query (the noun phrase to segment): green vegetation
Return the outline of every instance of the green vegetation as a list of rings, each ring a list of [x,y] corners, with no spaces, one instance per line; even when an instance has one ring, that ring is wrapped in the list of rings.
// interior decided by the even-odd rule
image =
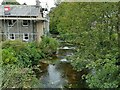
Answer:
[[[1,90],[2,80],[3,73],[2,66],[2,54],[1,43],[0,44],[0,88]]]
[[[0,4],[5,5],[20,5],[20,3],[15,0],[5,0]]]
[[[20,3],[16,2],[2,2],[2,5],[20,5]]]
[[[41,86],[39,79],[36,76],[34,69],[41,69],[37,66],[39,66],[40,61],[51,56],[52,56],[53,52],[56,52],[57,48],[59,44],[55,39],[48,37],[43,37],[43,40],[39,43],[35,42],[31,42],[27,43],[21,41],[15,40],[17,41],[6,41],[2,42],[2,60],[1,58],[0,62],[3,62],[2,66],[2,70],[4,71],[3,81],[2,84],[2,88],[13,88],[11,87],[18,88],[40,88]],[[47,47],[47,51],[46,49]]]
[[[47,57],[52,55],[55,54],[56,50],[57,52],[57,46],[58,48],[59,44],[56,40],[57,39],[47,37],[43,37],[42,41],[39,46],[39,47],[41,50],[46,56]]]
[[[56,34],[60,36],[60,39],[72,43],[78,47],[77,52],[73,55],[75,56],[70,57],[71,63],[72,65],[77,71],[88,70],[88,74],[87,75],[83,75],[83,79],[85,79],[87,84],[88,84],[89,88],[116,88],[120,87],[120,74],[119,70],[120,68],[118,64],[120,59],[119,54],[120,53],[118,49],[120,46],[120,41],[119,43],[120,37],[119,32],[119,17],[118,13],[120,13],[119,3],[112,3],[108,2],[96,3],[98,2],[86,3],[79,2],[75,3],[62,3],[57,7],[52,10],[50,14],[50,29],[52,34]]]
[[[3,74],[2,88],[40,88],[41,86],[40,82],[38,78],[36,78],[36,76],[33,70],[31,69],[33,68],[26,68],[20,65],[8,64],[9,65],[5,65],[3,66],[4,76]]]

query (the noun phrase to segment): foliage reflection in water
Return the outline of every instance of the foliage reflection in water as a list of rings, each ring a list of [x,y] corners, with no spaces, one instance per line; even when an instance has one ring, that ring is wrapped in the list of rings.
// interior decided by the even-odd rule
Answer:
[[[75,70],[73,68],[70,64],[71,63],[66,62],[62,62],[59,60],[58,62],[57,59],[54,63],[56,64],[48,64],[48,66],[46,67],[44,68],[44,72],[41,74],[40,79],[40,80],[42,83],[43,88],[65,88],[63,87],[71,88],[69,87],[74,88],[84,88],[85,86],[85,82],[81,79],[82,75],[86,72],[81,71],[83,72],[78,72]],[[41,64],[44,66],[46,65]],[[46,71],[45,69],[46,68]]]
[[[66,88],[64,87],[69,88],[84,88],[85,86],[85,82],[81,79],[82,75],[86,72],[80,71],[82,72],[76,72],[78,71],[74,70],[72,66],[70,65],[69,60],[68,61],[65,57],[68,55],[72,54],[73,52],[72,48],[71,50],[59,50],[59,52],[57,58],[55,58],[51,60],[43,60],[45,61],[39,64],[41,64],[41,68],[43,72],[39,75],[41,83],[42,83],[43,88]],[[45,62],[49,61],[49,63],[47,63]]]

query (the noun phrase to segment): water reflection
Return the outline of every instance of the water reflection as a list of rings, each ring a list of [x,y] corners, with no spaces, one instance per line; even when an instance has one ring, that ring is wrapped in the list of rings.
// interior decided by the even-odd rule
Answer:
[[[42,84],[43,88],[64,88],[64,86],[69,86],[70,84],[72,88],[84,88],[85,86],[85,84],[84,79],[83,81],[81,77],[85,72],[83,71],[79,72],[75,71],[71,65],[69,64],[71,63],[66,62],[62,62],[59,60],[56,60],[60,62],[54,64],[53,66],[53,64],[49,64],[46,68],[47,70],[40,76],[40,80]]]
[[[57,54],[57,58],[56,58],[52,60],[46,60],[52,62],[50,63],[41,63],[41,68],[43,72],[40,75],[39,73],[40,80],[42,84],[43,88],[64,88],[66,86],[68,89],[69,87],[70,85],[73,88],[84,88],[85,86],[85,84],[81,77],[85,72],[78,72],[74,70],[72,66],[71,66],[69,62],[71,62],[65,58],[67,57],[65,56],[69,56],[74,55],[72,54],[76,51],[72,49],[68,49],[64,48],[66,49],[59,49],[58,53]],[[44,61],[46,61],[45,59]]]
[[[65,85],[65,80],[62,76],[60,72],[56,69],[56,65],[50,65],[52,64],[48,65],[47,70],[48,70],[47,73],[46,73],[41,77],[42,85],[43,83],[43,88],[63,88],[64,83]]]

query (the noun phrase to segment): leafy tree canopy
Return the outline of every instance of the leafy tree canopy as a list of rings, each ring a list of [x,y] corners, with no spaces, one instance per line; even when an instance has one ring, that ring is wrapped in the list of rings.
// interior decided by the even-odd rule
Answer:
[[[50,32],[53,34],[58,34],[62,40],[72,43],[78,47],[77,51],[74,56],[70,57],[71,63],[76,70],[81,71],[85,69],[89,70],[89,74],[85,75],[85,79],[87,83],[90,88],[115,88],[120,87],[119,68],[117,64],[119,57],[119,53],[120,53],[118,49],[120,44],[119,39],[120,41],[119,26],[119,14],[117,13],[120,13],[119,7],[120,5],[116,2],[100,2],[102,3],[94,2],[76,2],[70,3],[66,2],[62,2],[59,6],[53,9],[52,10],[50,14]]]
[[[20,3],[15,0],[3,0],[2,5],[20,5]]]

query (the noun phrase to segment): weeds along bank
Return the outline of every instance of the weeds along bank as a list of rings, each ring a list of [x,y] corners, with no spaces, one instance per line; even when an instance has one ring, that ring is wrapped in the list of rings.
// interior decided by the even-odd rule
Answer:
[[[1,50],[2,52],[1,46],[2,44],[0,42],[0,88],[1,90],[2,80],[2,72],[3,74],[2,67],[2,54]]]
[[[34,88],[41,87],[40,81],[36,78],[35,72],[33,71],[34,67],[38,67],[37,66],[41,60],[45,59],[43,58],[47,58],[51,56],[52,56],[53,53],[55,53],[59,44],[55,39],[48,37],[43,37],[43,39],[40,43],[32,42],[28,43],[19,41],[8,41],[2,42],[2,60],[1,58],[2,65],[3,75],[4,73],[3,78],[2,87],[5,88],[9,88],[13,87],[18,88]]]

